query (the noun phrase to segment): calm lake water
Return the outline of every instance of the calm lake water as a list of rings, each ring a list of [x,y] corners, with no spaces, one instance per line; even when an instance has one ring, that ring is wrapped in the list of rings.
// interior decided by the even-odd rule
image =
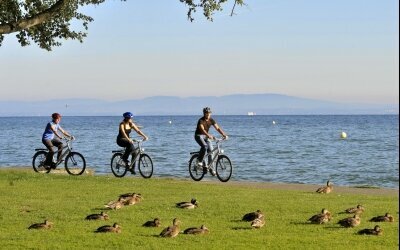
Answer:
[[[395,188],[399,188],[399,115],[352,115],[269,116],[214,116],[213,117],[230,137],[222,146],[234,165],[233,180],[243,181],[324,184],[329,178],[335,185],[352,186],[364,185]],[[152,157],[154,164],[154,176],[165,176],[189,178],[188,168],[189,152],[198,150],[198,146],[193,138],[195,127],[199,116],[137,116],[134,121],[143,127],[142,131],[149,136],[150,140],[144,143],[145,151]],[[73,145],[74,149],[85,156],[88,167],[95,169],[95,174],[111,174],[110,161],[112,155],[111,151],[119,148],[115,143],[120,117],[71,117],[62,118],[61,126],[77,138]],[[0,167],[31,166],[34,148],[42,147],[41,136],[49,117],[0,117]],[[341,139],[340,135],[343,130],[347,133],[347,139]],[[207,175],[206,179],[218,180]],[[214,135],[219,134],[212,129]]]

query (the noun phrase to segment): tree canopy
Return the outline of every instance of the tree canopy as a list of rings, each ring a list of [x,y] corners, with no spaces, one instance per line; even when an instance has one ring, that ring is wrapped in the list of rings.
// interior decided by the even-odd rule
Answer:
[[[53,47],[62,45],[62,40],[71,39],[78,40],[80,43],[86,37],[89,23],[93,21],[93,18],[80,12],[80,7],[91,5],[100,5],[107,0],[0,0],[0,47],[5,35],[15,33],[18,40],[21,46],[26,46],[34,42],[41,48],[50,51]],[[230,2],[232,5],[231,14],[232,16],[236,5],[244,5],[244,0],[178,0],[188,8],[187,15],[189,21],[194,22],[193,13],[198,10],[202,10],[205,17],[208,21],[213,21],[213,14],[217,11],[222,11],[224,5]],[[71,26],[71,22],[79,22],[83,30],[74,30]]]

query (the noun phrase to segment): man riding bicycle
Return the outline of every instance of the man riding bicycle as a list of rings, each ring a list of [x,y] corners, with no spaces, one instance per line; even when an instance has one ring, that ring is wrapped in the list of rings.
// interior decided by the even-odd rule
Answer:
[[[211,110],[208,106],[203,109],[203,116],[198,121],[194,137],[196,141],[201,147],[200,151],[199,156],[196,163],[198,167],[202,167],[204,158],[206,152],[211,152],[213,148],[212,147],[211,140],[215,139],[214,135],[209,134],[209,129],[212,125],[225,139],[229,138],[219,126],[214,119],[211,118]],[[210,166],[210,173],[215,177],[215,172]],[[212,155],[209,155],[208,163],[212,161]]]
[[[63,143],[62,143],[61,139],[63,138],[62,135],[72,138],[73,138],[67,131],[63,130],[59,124],[61,120],[61,115],[58,113],[53,113],[51,117],[52,117],[52,121],[48,123],[47,124],[44,132],[42,136],[42,142],[46,147],[49,151],[47,155],[46,160],[44,164],[45,166],[49,166],[53,168],[56,166],[53,162],[53,157],[55,152],[54,147],[58,147],[57,161],[59,160],[62,154]],[[61,136],[59,132],[63,133],[62,134]]]

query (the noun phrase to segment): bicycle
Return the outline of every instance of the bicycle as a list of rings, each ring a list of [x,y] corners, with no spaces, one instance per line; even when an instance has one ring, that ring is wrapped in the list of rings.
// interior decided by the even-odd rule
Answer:
[[[32,165],[35,172],[44,173],[49,173],[53,169],[54,169],[63,162],[65,163],[65,168],[69,175],[81,175],[85,171],[86,167],[86,163],[85,159],[81,153],[72,151],[72,141],[76,139],[73,137],[69,139],[65,138],[62,139],[67,143],[63,146],[62,150],[66,150],[62,154],[60,158],[51,166],[45,165],[46,159],[48,153],[48,149],[40,148],[35,149],[36,152],[33,157]],[[58,149],[54,155],[57,155]]]
[[[190,153],[191,157],[189,161],[189,173],[192,179],[196,181],[200,181],[208,171],[213,168],[214,163],[216,167],[215,169],[217,178],[222,182],[226,182],[230,179],[232,175],[233,169],[231,161],[228,156],[225,155],[223,150],[221,146],[221,142],[225,140],[224,138],[218,138],[214,140],[216,141],[216,146],[211,152],[207,152],[202,163],[202,167],[197,165],[197,159],[199,155],[199,151]],[[205,159],[208,159],[209,155],[213,156],[211,161],[207,166]]]
[[[130,164],[126,167],[124,160],[123,162],[122,156],[125,150],[116,150],[112,151],[113,155],[111,159],[111,168],[112,172],[115,176],[120,178],[125,176],[129,169],[134,175],[135,163],[138,162],[138,168],[140,175],[144,178],[150,178],[153,173],[153,163],[149,155],[147,155],[141,145],[144,140],[132,140],[138,145],[132,153],[132,159]]]

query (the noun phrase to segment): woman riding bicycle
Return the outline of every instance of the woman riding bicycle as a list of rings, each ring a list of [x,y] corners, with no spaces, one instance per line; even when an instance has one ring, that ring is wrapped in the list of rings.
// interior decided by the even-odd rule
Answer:
[[[129,164],[128,158],[131,153],[135,150],[134,146],[133,141],[129,136],[129,135],[133,128],[133,130],[144,138],[144,140],[147,140],[148,138],[138,127],[133,121],[132,119],[133,115],[131,112],[125,112],[123,115],[124,119],[122,121],[119,125],[119,131],[116,142],[121,147],[125,147],[125,151],[122,157],[122,159],[127,167]]]
[[[212,148],[212,145],[210,140],[214,139],[215,137],[208,133],[209,129],[212,125],[226,140],[228,137],[224,132],[219,126],[214,119],[211,118],[211,110],[208,106],[203,109],[203,117],[199,119],[197,125],[194,137],[196,141],[200,146],[201,147],[198,159],[197,160],[197,166],[201,167],[203,164],[204,157],[206,153],[207,152],[211,152]],[[215,176],[215,171],[211,168],[210,169],[210,173]],[[210,155],[208,159],[210,163],[212,160]]]
[[[61,120],[61,115],[58,113],[53,113],[51,117],[52,117],[52,121],[47,124],[44,132],[42,136],[42,142],[46,147],[49,151],[47,155],[46,160],[44,164],[45,166],[49,166],[54,168],[55,166],[53,162],[53,158],[55,151],[54,152],[54,147],[58,147],[57,161],[60,160],[62,153],[63,144],[61,140],[63,138],[62,135],[72,138],[73,138],[67,131],[63,130],[59,124]],[[59,132],[63,133],[62,134],[61,136]]]

